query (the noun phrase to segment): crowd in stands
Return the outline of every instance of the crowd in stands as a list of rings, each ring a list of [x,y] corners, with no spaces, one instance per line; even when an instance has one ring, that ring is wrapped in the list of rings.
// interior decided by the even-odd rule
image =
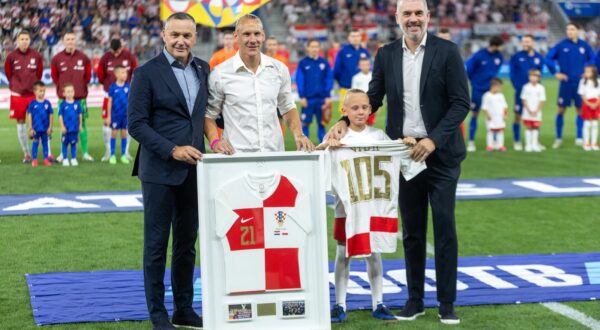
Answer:
[[[66,30],[73,30],[77,36],[79,50],[84,48],[90,57],[98,57],[108,49],[110,39],[115,36],[120,36],[127,48],[131,50],[138,59],[142,60],[152,57],[156,52],[156,47],[160,47],[160,39],[161,23],[159,17],[159,0],[76,0],[57,0],[17,1],[0,1],[0,20],[2,48],[2,58],[15,47],[14,42],[15,36],[24,28],[32,31],[32,48],[39,50],[44,56],[46,61],[56,52],[62,50],[61,37]]]

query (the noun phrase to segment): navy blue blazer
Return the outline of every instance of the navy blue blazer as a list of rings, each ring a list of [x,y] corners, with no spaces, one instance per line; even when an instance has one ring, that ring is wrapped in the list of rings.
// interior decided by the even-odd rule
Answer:
[[[420,100],[421,112],[428,136],[436,144],[436,149],[428,160],[438,161],[447,166],[452,167],[457,166],[466,156],[464,140],[459,128],[461,123],[468,114],[470,107],[470,102],[467,78],[462,58],[456,44],[428,33],[420,80]],[[403,137],[404,104],[403,97],[403,55],[402,38],[384,46],[378,50],[375,60],[372,78],[369,84],[368,96],[374,112],[382,105],[384,96],[387,96],[387,120],[386,131],[390,138],[395,139]]]
[[[183,92],[163,52],[135,70],[133,74],[128,102],[128,127],[129,133],[139,144],[132,175],[137,176],[144,182],[169,185],[178,185],[183,183],[190,170],[195,170],[195,166],[173,159],[170,154],[175,146],[190,145],[205,153],[203,130],[205,113],[208,97],[208,77],[210,70],[208,63],[198,58],[193,58],[200,81],[200,88],[196,98],[192,115],[189,113]]]

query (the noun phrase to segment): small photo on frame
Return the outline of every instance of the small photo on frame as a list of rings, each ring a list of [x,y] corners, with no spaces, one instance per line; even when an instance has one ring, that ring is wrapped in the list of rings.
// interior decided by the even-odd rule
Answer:
[[[282,309],[282,313],[281,318],[302,318],[306,316],[306,305],[305,300],[290,300],[288,301],[282,301],[281,303]]]
[[[227,305],[228,315],[228,322],[249,321],[253,319],[252,303],[242,303],[240,304],[231,304]]]

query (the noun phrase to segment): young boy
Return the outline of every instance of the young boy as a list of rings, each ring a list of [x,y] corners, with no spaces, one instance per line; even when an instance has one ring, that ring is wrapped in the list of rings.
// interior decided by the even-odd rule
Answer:
[[[525,137],[525,152],[538,152],[542,151],[539,141],[539,130],[542,118],[542,110],[546,97],[545,89],[539,82],[541,75],[540,71],[536,69],[529,70],[528,76],[529,82],[523,86],[521,97],[523,104],[523,112],[522,117],[525,128],[526,126]]]
[[[492,151],[497,150],[503,152],[507,150],[504,144],[504,137],[505,121],[508,115],[508,106],[505,97],[501,92],[502,86],[502,80],[494,77],[491,81],[491,85],[490,90],[483,95],[481,109],[486,113],[487,141],[487,151]]]
[[[342,170],[332,169],[332,173],[343,172],[342,177],[348,177],[347,182],[332,186],[336,196],[336,202],[334,230],[334,237],[338,242],[335,263],[335,285],[336,303],[331,312],[332,324],[346,321],[346,295],[351,256],[360,257],[364,256],[367,262],[367,272],[372,293],[372,317],[387,321],[396,321],[396,317],[383,303],[382,285],[383,285],[381,252],[392,252],[396,250],[397,234],[397,193],[397,186],[392,183],[400,181],[392,173],[398,173],[402,165],[392,159],[392,154],[384,150],[385,156],[379,155],[366,156],[341,154],[332,155],[332,166],[341,167]],[[318,148],[337,147],[343,144],[360,144],[392,142],[382,130],[368,126],[367,123],[371,110],[367,93],[358,89],[349,89],[346,94],[342,110],[350,122],[348,132],[341,140],[328,140]],[[357,160],[375,161],[375,175],[357,170]],[[360,183],[357,190],[352,182],[368,182],[373,192],[365,193]],[[413,144],[417,141],[412,138],[405,138],[405,144]],[[410,150],[404,146],[407,156]],[[332,180],[338,175],[332,174]],[[386,161],[380,162],[383,156]],[[395,143],[401,149],[402,145]],[[388,229],[382,231],[383,226]],[[370,169],[370,164],[365,166]]]
[[[62,163],[63,166],[78,166],[78,162],[76,158],[76,148],[78,140],[78,134],[82,129],[82,111],[80,103],[74,99],[75,92],[74,85],[70,83],[68,83],[63,86],[63,94],[65,98],[59,107],[59,117],[61,125],[62,135],[62,154],[63,158]],[[69,144],[71,148],[71,160],[69,165],[69,163],[67,151]]]
[[[117,161],[115,154],[116,150],[116,139],[119,129],[121,132],[121,154],[120,161],[124,164],[129,164],[130,162],[126,156],[127,148],[127,118],[128,96],[130,85],[126,81],[128,72],[125,67],[119,65],[115,67],[114,72],[117,81],[109,87],[108,115],[107,120],[110,124],[112,128],[112,133],[110,143],[111,157],[110,155],[109,163],[115,165]]]
[[[33,91],[35,98],[29,105],[27,109],[27,115],[29,132],[29,136],[33,139],[32,148],[32,166],[37,168],[38,164],[37,156],[38,152],[38,145],[41,140],[44,160],[43,162],[44,166],[51,166],[51,161],[49,158],[49,151],[48,147],[49,141],[49,137],[51,136],[53,123],[53,111],[51,103],[45,99],[45,84],[41,81],[36,81],[33,85]]]
[[[371,81],[372,77],[371,67],[371,63],[370,59],[365,57],[359,60],[359,70],[360,70],[357,74],[353,76],[351,88],[355,89],[359,89],[367,93],[369,86],[369,82]],[[376,114],[371,114],[368,120],[367,125],[372,126],[375,124],[376,118]]]

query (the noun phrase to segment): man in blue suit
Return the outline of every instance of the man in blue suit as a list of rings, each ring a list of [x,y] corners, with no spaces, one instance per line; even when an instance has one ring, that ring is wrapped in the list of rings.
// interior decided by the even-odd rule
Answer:
[[[130,135],[140,143],[132,174],[139,177],[142,187],[144,210],[144,246],[143,261],[145,293],[150,316],[154,329],[175,329],[174,325],[196,328],[202,328],[202,319],[192,310],[193,292],[193,276],[196,254],[195,247],[198,229],[196,162],[202,158],[204,150],[203,124],[208,96],[208,86],[209,64],[192,56],[191,50],[196,41],[196,23],[191,15],[184,13],[175,13],[168,18],[161,33],[165,46],[161,53],[134,71],[129,98],[128,117]],[[164,303],[165,288],[163,283],[170,230],[172,225],[173,232],[171,277],[174,303],[172,324],[169,320]]]

